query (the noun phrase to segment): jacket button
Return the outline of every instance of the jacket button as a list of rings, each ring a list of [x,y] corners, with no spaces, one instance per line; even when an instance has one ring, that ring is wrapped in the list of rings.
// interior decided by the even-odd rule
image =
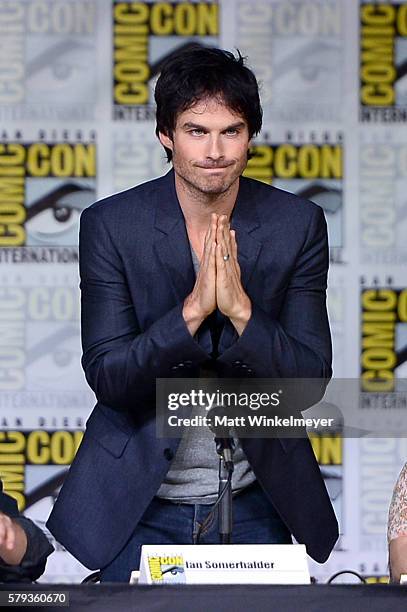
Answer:
[[[165,458],[169,461],[170,461],[173,459],[174,455],[173,451],[169,448],[165,448],[163,453]]]
[[[235,367],[239,367],[240,366],[242,362],[238,360],[237,360],[233,362],[233,366]]]
[[[175,365],[171,367],[172,372],[173,371],[177,371],[178,370],[178,366]]]

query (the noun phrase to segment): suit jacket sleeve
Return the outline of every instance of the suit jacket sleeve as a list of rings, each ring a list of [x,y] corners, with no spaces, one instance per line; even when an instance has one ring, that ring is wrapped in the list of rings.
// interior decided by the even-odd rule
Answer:
[[[38,579],[44,573],[47,559],[54,549],[43,532],[28,518],[22,516],[14,519],[25,530],[27,537],[27,550],[20,564],[18,565],[9,565],[0,559],[0,581],[5,582],[32,582]]]
[[[121,257],[105,225],[101,211],[89,207],[82,213],[80,228],[81,321],[83,354],[82,363],[88,383],[101,403],[119,411],[143,409],[147,399],[155,398],[155,382],[158,377],[168,378],[174,375],[173,366],[181,361],[190,366],[199,365],[210,357],[192,337],[182,316],[183,302],[178,304],[156,321],[146,330],[142,331],[138,324]]]
[[[270,378],[328,378],[332,375],[331,366],[332,353],[330,333],[326,307],[326,297],[328,262],[328,246],[326,224],[323,212],[320,207],[315,207],[302,249],[298,256],[287,287],[283,305],[277,320],[271,317],[261,308],[252,301],[252,315],[242,334],[235,343],[218,358],[225,375],[234,376],[233,364],[238,359],[249,366],[255,377]]]

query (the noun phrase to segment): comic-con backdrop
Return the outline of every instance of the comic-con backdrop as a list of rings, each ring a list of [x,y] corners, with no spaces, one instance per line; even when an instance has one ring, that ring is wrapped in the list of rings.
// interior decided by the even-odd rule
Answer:
[[[227,0],[200,2],[126,2],[106,0],[1,0],[0,6],[0,478],[27,515],[43,525],[81,440],[84,424],[95,402],[80,368],[78,264],[78,222],[81,211],[95,200],[162,174],[169,167],[154,134],[153,88],[163,61],[172,53],[193,43],[241,49],[260,80],[265,127],[255,141],[247,175],[308,198],[322,206],[328,222],[331,260],[328,303],[334,346],[334,377],[358,379],[366,410],[389,400],[407,370],[407,2],[389,0],[381,3],[350,0]],[[341,526],[341,537],[327,565],[312,564],[311,571],[320,581],[346,566],[378,581],[387,574],[386,520],[393,484],[407,456],[407,441],[400,437],[349,439],[339,434],[311,439]],[[88,572],[57,543],[43,580],[59,582],[79,581]],[[378,374],[383,384],[374,386]]]

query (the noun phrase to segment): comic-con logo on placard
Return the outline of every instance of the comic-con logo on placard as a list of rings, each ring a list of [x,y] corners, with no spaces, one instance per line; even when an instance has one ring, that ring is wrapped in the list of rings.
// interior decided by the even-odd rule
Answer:
[[[45,246],[73,246],[78,244],[78,232],[79,218],[81,211],[96,199],[96,148],[95,135],[91,133],[90,137],[80,141],[63,140],[59,141],[39,140],[35,142],[28,142],[13,140],[0,140],[0,247]]]
[[[152,582],[156,584],[163,584],[184,583],[186,582],[185,573],[185,567],[184,560],[182,555],[172,555],[162,556],[154,555],[148,557],[148,566]]]
[[[387,139],[379,135],[371,134],[371,129],[369,134],[364,134],[364,138],[360,144],[359,194],[360,236],[361,259],[364,264],[407,264],[407,197],[407,145],[402,142],[395,142],[392,132]]]
[[[0,120],[93,120],[97,93],[97,76],[94,68],[96,64],[96,34],[97,0],[15,0],[11,2],[0,2],[0,36],[1,42],[0,65]]]
[[[235,35],[234,44],[249,58],[249,62],[261,84],[261,92],[264,109],[264,125],[272,125],[271,121],[331,121],[341,118],[342,108],[344,60],[344,3],[339,0],[278,0],[266,2],[249,2],[245,0],[237,0],[226,7],[235,13]]]
[[[391,394],[404,387],[407,374],[407,289],[402,287],[394,287],[390,284],[385,285],[378,282],[371,286],[364,285],[363,278],[360,297],[361,301],[361,336],[360,340],[361,350],[360,360],[361,378],[361,402],[364,407],[374,406],[374,402],[381,402],[376,406],[395,407],[398,401],[403,401],[403,394]]]
[[[340,133],[332,142],[310,142],[298,144],[289,137],[285,142],[258,142],[250,150],[252,155],[244,175],[262,181],[310,200],[321,206],[324,210],[327,221],[331,256],[331,261],[340,263],[341,259],[340,251],[343,244],[343,150],[342,137]]]
[[[155,81],[159,74],[163,62],[175,53],[198,43],[204,45],[216,45],[219,32],[219,7],[216,1],[198,2],[128,2],[114,1],[112,6],[113,14],[113,118],[119,120],[146,120],[155,118],[153,89]]]
[[[360,117],[361,121],[402,122],[407,122],[407,2],[394,2],[378,3],[361,0],[360,5]]]

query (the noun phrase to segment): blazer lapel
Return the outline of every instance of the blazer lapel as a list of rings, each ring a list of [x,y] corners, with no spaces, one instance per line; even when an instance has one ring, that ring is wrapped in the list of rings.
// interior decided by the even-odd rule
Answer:
[[[181,208],[175,191],[174,174],[172,170],[164,178],[161,187],[156,193],[156,204],[154,246],[156,254],[162,265],[163,269],[167,276],[168,284],[171,288],[177,302],[183,301],[194,286],[195,278],[188,237]]]
[[[244,289],[249,285],[250,279],[258,258],[262,243],[250,234],[261,225],[257,214],[255,196],[251,194],[251,185],[241,178],[237,200],[231,218],[231,228],[235,229],[238,251],[238,260],[241,270],[241,278]]]
[[[236,237],[238,253],[238,260],[241,272],[241,282],[245,290],[249,287],[252,274],[256,265],[261,249],[262,243],[251,234],[260,224],[256,208],[256,200],[255,195],[251,193],[251,185],[241,178],[238,195],[231,219],[231,229],[236,230]],[[237,333],[231,322],[227,319],[219,341],[219,352],[222,353],[237,339]]]

